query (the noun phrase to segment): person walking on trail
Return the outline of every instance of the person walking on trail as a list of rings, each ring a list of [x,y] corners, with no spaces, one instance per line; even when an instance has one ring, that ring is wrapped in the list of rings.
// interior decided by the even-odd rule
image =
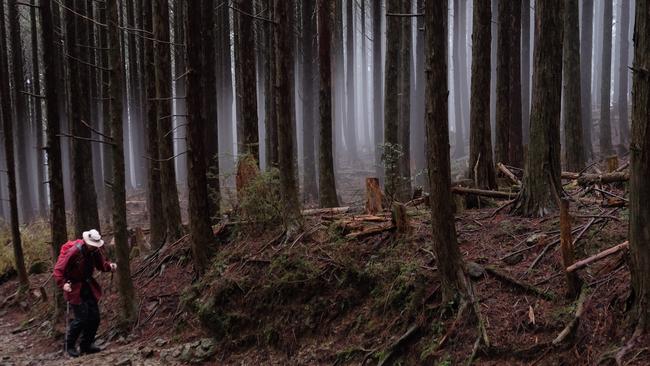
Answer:
[[[82,233],[82,239],[71,241],[63,245],[53,273],[57,286],[63,290],[65,299],[72,308],[75,317],[66,330],[65,347],[66,352],[72,357],[77,357],[83,354],[97,353],[101,350],[94,343],[95,337],[100,321],[100,315],[98,305],[102,292],[99,283],[92,277],[95,269],[104,272],[115,272],[117,265],[107,260],[101,249],[104,243],[99,232],[94,229]],[[76,342],[81,335],[79,352],[76,347]]]

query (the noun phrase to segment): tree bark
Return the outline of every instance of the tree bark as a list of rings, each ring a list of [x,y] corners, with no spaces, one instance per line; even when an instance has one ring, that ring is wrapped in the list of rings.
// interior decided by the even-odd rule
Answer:
[[[37,171],[36,178],[36,183],[38,215],[41,217],[47,217],[47,198],[44,173],[45,169],[45,163],[43,149],[44,148],[43,133],[42,102],[40,98],[33,98],[34,108],[34,118],[36,138],[36,167]],[[31,39],[32,57],[33,79],[33,93],[37,95],[42,95],[41,86],[41,81],[40,77],[41,73],[39,55],[38,37],[39,33],[37,28],[38,20],[36,12],[37,8],[36,0],[31,0],[30,16],[31,20]]]
[[[584,167],[585,163],[584,158],[585,154],[583,146],[581,111],[580,59],[579,18],[579,5],[578,0],[566,0],[564,7],[563,70],[563,116],[565,136],[564,143],[564,160],[567,171],[581,171]]]
[[[354,41],[355,30],[354,23],[354,4],[355,0],[346,0],[346,53],[345,57],[346,63],[346,91],[347,113],[347,124],[345,134],[347,138],[348,147],[348,152],[353,160],[357,158],[357,140],[358,136],[355,102],[356,95],[354,77],[354,54],[355,56]],[[410,2],[410,0],[404,0],[404,2]]]
[[[159,147],[158,155],[161,160],[160,167],[162,198],[162,204],[167,232],[167,240],[173,242],[180,238],[182,233],[180,208],[174,161],[173,138],[171,118],[172,110],[172,101],[168,99],[172,94],[172,84],[171,77],[172,67],[170,59],[171,54],[169,43],[170,39],[169,8],[168,0],[153,0],[153,30],[154,38],[162,42],[154,42],[155,82],[158,123],[157,127]]]
[[[319,126],[320,130],[319,165],[319,199],[321,207],[335,207],[339,206],[336,189],[334,170],[332,123],[332,78],[331,74],[332,68],[331,62],[332,58],[331,47],[331,22],[333,18],[333,9],[331,1],[327,0],[318,0],[318,7],[317,11],[318,19],[319,70],[320,78],[319,106],[320,112],[320,121]]]
[[[582,0],[581,33],[580,67],[581,89],[581,115],[583,134],[585,161],[588,161],[593,155],[592,132],[593,123],[592,122],[592,87],[591,83],[592,71],[592,53],[593,31],[593,26],[594,4],[593,0]]]
[[[521,65],[521,8],[515,1],[512,6],[512,15],[510,19],[511,23],[510,28],[513,32],[509,35],[510,49],[510,58],[509,62],[510,76],[509,93],[511,102],[510,109],[509,144],[509,155],[508,159],[511,166],[523,167],[524,153],[523,155],[522,124]]]
[[[202,7],[202,53],[201,87],[203,100],[202,111],[205,126],[204,141],[207,175],[209,213],[212,224],[216,224],[221,218],[221,200],[219,154],[219,147],[218,142],[219,138],[218,123],[217,95],[216,55],[215,48],[211,46],[216,43],[217,35],[215,5],[214,1],[208,0],[203,0]],[[251,113],[255,115],[255,136],[257,136],[257,116],[256,93],[246,95],[244,99],[253,98],[253,105],[247,105],[251,102],[246,100],[245,108],[253,108],[252,112],[245,110],[244,117]],[[255,69],[254,44],[250,44],[250,54],[246,57],[252,57],[253,77],[255,77]],[[245,8],[247,12],[252,12],[252,5],[250,9]],[[245,71],[249,66],[246,59]]]
[[[630,270],[631,268],[632,296],[635,306],[634,310],[638,319],[638,327],[642,330],[650,330],[650,232],[646,224],[650,221],[650,207],[647,203],[650,199],[650,114],[648,109],[650,105],[650,0],[636,0],[636,14],[634,34],[634,48],[632,122],[631,162],[630,199],[630,214],[629,237],[631,256]]]
[[[128,241],[126,211],[125,173],[123,139],[123,112],[122,100],[123,86],[122,57],[120,51],[120,33],[117,1],[108,1],[107,10],[109,28],[110,68],[109,77],[111,130],[112,131],[113,173],[114,179],[112,188],[113,196],[113,229],[118,268],[118,289],[120,296],[120,324],[123,329],[127,329],[136,319],[137,313],[134,287],[131,279],[130,260],[130,249]]]
[[[303,150],[304,181],[303,188],[303,197],[306,202],[315,202],[318,198],[318,191],[316,171],[315,150],[314,141],[315,143],[314,129],[317,118],[316,103],[318,98],[315,86],[317,74],[315,67],[319,62],[316,58],[318,50],[317,51],[316,28],[315,3],[310,1],[303,3],[302,9],[302,45],[303,49],[302,68],[303,122],[303,134],[302,138]]]
[[[104,28],[100,34],[100,47],[104,49],[101,54],[101,64],[104,69],[101,74],[102,79],[101,83],[102,111],[102,133],[108,136],[111,136],[110,101],[110,92],[108,87],[110,76],[108,71],[110,67],[108,47],[109,41],[108,29]],[[104,182],[102,182],[104,189],[109,188],[112,183],[113,175],[113,170],[112,149],[110,145],[103,143],[101,149],[103,161],[102,171],[103,169]],[[105,192],[104,197],[104,213],[107,221],[112,222],[113,200],[113,195],[109,192]],[[107,24],[107,12],[105,7],[99,7],[99,18],[102,23]]]
[[[399,88],[399,99],[398,103],[399,115],[399,120],[398,129],[399,133],[398,140],[401,147],[402,153],[399,160],[399,174],[400,178],[398,198],[405,203],[411,196],[411,173],[410,169],[411,165],[410,159],[411,149],[410,141],[411,129],[411,123],[410,119],[411,113],[411,85],[412,39],[413,41],[412,32],[411,17],[404,17],[400,19],[400,56],[398,72]],[[411,0],[401,0],[402,12],[407,14],[412,11]]]
[[[24,292],[28,290],[30,286],[25,264],[19,225],[16,179],[16,167],[14,157],[15,148],[14,144],[13,121],[9,83],[8,54],[8,47],[6,42],[4,4],[0,8],[0,105],[3,124],[5,161],[6,165],[9,196],[10,216],[10,227],[15,266],[18,273],[20,291]],[[9,3],[9,14],[15,11],[15,2]],[[15,54],[17,49],[13,49]]]
[[[210,222],[210,214],[208,202],[208,194],[206,174],[206,162],[204,142],[205,124],[202,113],[203,97],[201,93],[202,48],[202,13],[194,10],[190,3],[186,1],[185,5],[186,47],[186,64],[188,68],[187,79],[187,96],[186,101],[188,114],[186,126],[188,150],[187,156],[188,174],[189,224],[193,260],[196,274],[200,276],[208,270],[209,261],[213,253],[213,237]],[[213,0],[201,0],[212,3]]]
[[[474,0],[473,23],[472,71],[470,117],[470,148],[469,177],[474,181],[478,188],[489,189],[497,188],[492,151],[492,144],[490,124],[490,77],[491,11],[489,2],[482,0]]]
[[[531,66],[530,58],[531,38],[530,29],[531,13],[530,0],[523,0],[521,3],[521,54],[522,108],[522,144],[527,146],[529,142],[530,126],[530,106],[531,88],[530,84]]]
[[[446,44],[447,34],[447,0],[425,0],[425,30],[426,80],[425,88],[427,105],[425,118],[428,147],[427,152],[428,172],[431,189],[432,241],[436,257],[446,259],[438,263],[438,271],[441,281],[442,302],[447,303],[456,299],[461,289],[462,259],[457,243],[452,198],[449,193],[451,188],[449,147],[447,84]]]
[[[267,86],[266,90],[268,90],[266,104],[266,147],[267,167],[278,167],[279,162],[278,149],[278,133],[277,106],[276,102],[277,96],[276,83],[275,79],[277,71],[277,60],[276,56],[277,48],[277,40],[274,28],[269,25],[267,29],[268,47],[267,81],[266,79]],[[267,0],[270,14],[270,19],[277,19],[275,12],[273,0]]]
[[[627,148],[629,141],[630,135],[628,108],[628,95],[629,57],[629,43],[628,36],[629,32],[630,4],[630,0],[620,0],[621,7],[620,12],[619,27],[619,55],[620,59],[619,66],[618,104],[619,127],[620,139],[619,143],[621,147]]]
[[[465,155],[463,123],[464,118],[463,114],[461,90],[461,72],[462,74],[461,65],[462,61],[460,57],[460,48],[462,47],[461,30],[460,0],[454,0],[453,6],[454,10],[453,29],[454,29],[453,50],[453,83],[454,91],[455,139],[454,158],[459,158]]]
[[[562,0],[537,0],[535,8],[536,13],[535,28],[541,31],[535,33],[534,52],[533,96],[531,114],[531,131],[522,190],[515,203],[514,211],[525,216],[544,216],[555,206],[553,197],[552,189],[560,190],[560,138],[559,134],[561,97],[562,37]]]
[[[276,116],[278,125],[278,148],[280,176],[280,190],[285,212],[290,222],[294,220],[300,215],[300,207],[298,197],[298,188],[294,160],[294,150],[295,146],[293,136],[294,126],[292,122],[292,103],[293,95],[291,85],[294,81],[292,77],[294,64],[293,56],[294,54],[292,33],[294,25],[294,0],[274,0],[274,11],[275,19],[282,19],[280,23],[275,26],[275,37],[277,41],[275,85],[277,92],[275,100],[277,105]]]
[[[380,146],[383,142],[383,133],[384,129],[383,122],[383,102],[382,67],[381,63],[382,57],[382,41],[381,22],[382,16],[381,12],[382,4],[382,0],[372,0],[373,34],[373,44],[372,48],[373,58],[373,102],[374,132],[374,141],[375,163],[377,176],[382,179],[384,175],[381,162],[381,148]]]
[[[510,97],[511,72],[510,61],[511,44],[510,39],[513,32],[511,28],[512,23],[510,20],[512,16],[514,3],[511,1],[498,1],[498,24],[497,55],[497,85],[496,104],[495,155],[496,161],[506,164],[511,165],[509,160],[510,136],[509,131],[511,123],[511,111],[512,101]]]
[[[612,73],[611,71],[612,23],[612,18],[613,6],[612,1],[605,1],[604,4],[603,27],[602,60],[601,78],[600,113],[599,129],[600,135],[600,153],[603,157],[612,153],[611,123],[610,118],[610,94]]]

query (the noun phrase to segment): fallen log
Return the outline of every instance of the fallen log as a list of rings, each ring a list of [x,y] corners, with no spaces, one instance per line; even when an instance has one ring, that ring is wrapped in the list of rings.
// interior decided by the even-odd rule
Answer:
[[[629,242],[625,240],[625,242],[611,248],[605,250],[592,256],[585,259],[581,260],[566,268],[566,272],[572,272],[585,267],[590,264],[601,260],[607,257],[617,253],[628,248],[629,248]]]
[[[346,239],[360,239],[364,237],[382,233],[386,231],[394,230],[396,228],[392,223],[387,225],[381,225],[373,227],[367,228],[359,232],[351,233],[345,236]]]
[[[506,166],[499,162],[497,165],[498,170],[500,171],[507,177],[516,185],[521,185],[522,183]]]
[[[345,213],[350,210],[350,209],[349,205],[345,207],[323,208],[317,209],[310,209],[304,210],[302,211],[302,215],[307,216],[319,215],[324,214],[338,214]]]
[[[629,180],[629,172],[611,172],[613,173],[599,174],[584,174],[580,175],[577,179],[579,185],[584,186],[595,184],[605,184],[621,182],[625,182]]]
[[[517,193],[506,192],[475,189],[471,188],[457,187],[452,187],[452,193],[462,195],[472,195],[496,198],[511,199],[516,197]]]

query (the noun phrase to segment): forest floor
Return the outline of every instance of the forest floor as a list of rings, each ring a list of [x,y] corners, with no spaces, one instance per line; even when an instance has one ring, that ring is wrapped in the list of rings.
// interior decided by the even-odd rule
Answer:
[[[390,214],[364,215],[358,201],[346,211],[305,215],[301,229],[288,232],[279,224],[267,225],[239,220],[227,220],[214,228],[219,245],[210,272],[199,281],[193,281],[188,238],[164,246],[160,251],[135,257],[132,267],[138,294],[138,320],[127,338],[116,333],[118,296],[109,274],[98,275],[107,293],[100,303],[103,319],[98,338],[105,352],[72,360],[62,357],[64,322],[50,323],[47,317],[47,305],[35,298],[0,309],[0,365],[80,364],[143,365],[198,363],[221,365],[348,365],[368,364],[445,365],[465,364],[471,357],[478,334],[476,318],[468,310],[457,321],[451,304],[442,304],[436,261],[431,250],[430,209],[422,204],[408,207],[411,231],[401,235],[392,230]],[[538,219],[523,218],[510,215],[504,201],[483,202],[484,207],[462,210],[455,216],[458,238],[491,345],[478,347],[473,365],[578,365],[615,364],[614,357],[635,329],[626,316],[630,280],[626,252],[621,252],[578,271],[584,283],[583,314],[574,335],[556,346],[552,342],[575,317],[576,301],[565,298],[566,286],[559,249],[559,218],[557,214]],[[601,207],[611,202],[570,183],[564,188],[573,196],[593,199],[591,203],[570,205],[577,259],[582,259],[627,240],[628,210],[624,207]],[[650,365],[649,338],[639,340],[622,361],[628,365]],[[15,279],[0,283],[0,299],[13,294],[17,285]],[[613,194],[625,196],[623,184],[599,187]],[[49,275],[31,275],[32,283],[44,283]],[[360,191],[349,196],[361,197]]]

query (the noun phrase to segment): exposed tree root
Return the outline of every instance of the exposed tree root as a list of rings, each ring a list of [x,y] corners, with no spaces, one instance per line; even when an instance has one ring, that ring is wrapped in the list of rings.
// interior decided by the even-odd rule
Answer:
[[[408,342],[415,336],[418,334],[421,327],[417,324],[412,324],[406,332],[398,339],[386,348],[385,353],[385,357],[379,361],[378,366],[382,366],[390,364],[394,357],[398,356],[404,345]]]
[[[549,293],[532,285],[518,280],[500,271],[495,268],[490,266],[486,266],[485,271],[500,281],[509,284],[518,288],[526,292],[540,297],[550,301],[554,300],[555,296],[551,293]]]
[[[585,309],[584,305],[587,298],[587,291],[585,287],[583,287],[577,302],[575,314],[573,319],[569,323],[558,335],[552,342],[553,345],[557,345],[563,342],[567,339],[575,335],[575,333],[579,326],[580,320]]]

